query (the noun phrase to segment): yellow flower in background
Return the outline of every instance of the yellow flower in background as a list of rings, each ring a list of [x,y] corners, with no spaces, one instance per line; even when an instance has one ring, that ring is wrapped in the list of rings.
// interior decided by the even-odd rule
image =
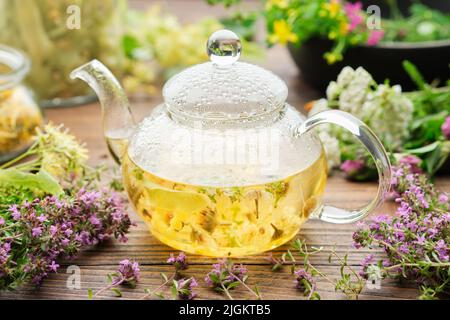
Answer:
[[[274,43],[278,42],[279,43],[284,45],[288,43],[289,42],[297,42],[298,40],[298,36],[294,33],[293,33],[291,28],[285,20],[278,20],[274,22],[274,29],[273,33],[269,37],[269,42]]]
[[[273,7],[277,7],[283,9],[287,8],[289,4],[289,0],[268,0],[266,3],[266,10],[269,10],[273,8]]]
[[[347,34],[349,30],[349,25],[346,20],[341,20],[339,24],[339,28],[338,31],[333,30],[329,32],[328,37],[331,41],[332,40],[336,39],[338,35],[339,35],[343,36]]]
[[[324,56],[328,64],[334,64],[337,60],[336,56],[332,53],[325,53],[325,55]]]
[[[339,25],[339,33],[342,35],[346,35],[348,33],[349,29],[349,25],[346,20],[341,20],[340,24]]]
[[[333,17],[337,16],[341,9],[341,4],[340,6],[339,0],[331,0],[329,1],[331,2],[322,4],[322,8],[328,11],[329,15],[332,17]]]
[[[329,52],[324,54],[324,57],[329,65],[333,64],[338,61],[341,61],[343,57],[342,56],[341,54],[332,52]]]

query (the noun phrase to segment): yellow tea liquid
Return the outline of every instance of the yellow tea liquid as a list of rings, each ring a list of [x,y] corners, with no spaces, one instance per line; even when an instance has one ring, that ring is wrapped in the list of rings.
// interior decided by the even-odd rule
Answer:
[[[148,225],[153,235],[166,244],[179,250],[191,253],[217,257],[238,256],[259,253],[280,246],[295,236],[301,226],[320,203],[327,176],[327,166],[323,151],[320,156],[307,167],[301,171],[283,178],[256,185],[216,186],[171,181],[144,170],[138,166],[126,154],[122,163],[125,187],[135,209]]]

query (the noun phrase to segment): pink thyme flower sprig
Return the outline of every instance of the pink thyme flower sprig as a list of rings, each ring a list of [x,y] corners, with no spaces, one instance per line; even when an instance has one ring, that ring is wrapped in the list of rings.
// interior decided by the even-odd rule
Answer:
[[[343,258],[338,254],[334,248],[330,251],[328,260],[330,264],[333,259],[337,260],[340,266],[340,279],[334,279],[320,270],[310,262],[310,257],[324,251],[322,247],[308,247],[305,241],[298,238],[291,244],[294,251],[288,250],[278,259],[274,258],[271,253],[268,258],[272,265],[272,271],[277,271],[281,269],[284,264],[291,264],[291,272],[295,277],[295,282],[296,288],[300,290],[309,300],[316,300],[320,299],[320,295],[317,291],[317,287],[315,277],[318,276],[332,285],[336,290],[341,292],[351,299],[357,299],[363,288],[365,281],[347,261],[347,253]]]
[[[198,295],[193,290],[199,285],[194,277],[187,278],[183,276],[182,271],[187,269],[188,267],[186,256],[184,252],[180,252],[176,257],[172,252],[167,260],[167,263],[173,265],[174,271],[172,275],[168,276],[164,273],[160,274],[163,281],[161,285],[154,289],[150,290],[148,288],[144,290],[146,294],[140,298],[141,300],[146,299],[150,297],[155,296],[161,299],[165,299],[164,295],[161,291],[165,286],[171,285],[171,292],[174,299],[186,300],[190,300],[194,299]]]
[[[230,291],[242,285],[245,289],[249,291],[255,298],[261,300],[262,297],[257,286],[253,289],[248,286],[246,282],[248,278],[248,271],[246,267],[241,264],[239,265],[234,263],[230,260],[226,259],[220,259],[217,263],[213,265],[213,269],[209,272],[205,278],[205,282],[217,292],[222,293],[226,295],[228,299],[233,300],[233,298]]]
[[[121,297],[122,293],[118,286],[126,284],[133,288],[134,288],[139,281],[140,277],[140,268],[138,262],[128,259],[123,259],[119,264],[118,270],[114,273],[108,274],[107,279],[109,284],[103,288],[97,291],[94,295],[92,289],[88,289],[88,298],[91,299],[99,296],[104,292],[109,290],[113,292],[117,297]]]
[[[421,298],[436,298],[442,293],[450,291],[450,232],[450,203],[448,194],[437,191],[424,174],[415,173],[414,168],[408,163],[402,163],[393,169],[391,183],[396,195],[395,201],[398,205],[395,216],[379,215],[366,225],[361,225],[358,231],[353,234],[354,244],[356,248],[378,246],[386,251],[387,259],[376,262],[369,256],[363,263],[362,275],[366,278],[391,276],[415,280],[420,286],[422,294]]]
[[[316,282],[312,275],[302,268],[295,271],[294,273],[296,280],[296,288],[298,289],[306,295],[308,299],[313,299],[311,298],[316,297],[318,299],[320,299],[316,291]]]
[[[166,299],[160,290],[167,286],[171,285],[171,291],[173,299],[188,300],[194,299],[198,294],[193,289],[199,285],[194,277],[187,278],[183,277],[180,271],[187,269],[186,255],[181,251],[176,258],[172,253],[167,261],[167,262],[175,267],[174,273],[169,277],[163,273],[160,273],[164,283],[152,290],[148,289],[149,288],[144,289],[145,294],[140,299],[142,300],[150,297],[155,296],[161,299]],[[118,288],[122,285],[128,285],[135,288],[140,279],[140,268],[138,262],[126,258],[119,263],[119,267],[117,271],[108,275],[107,277],[108,285],[93,294],[92,289],[88,289],[88,298],[91,299],[99,296],[106,291],[112,291],[116,297],[121,297],[123,292]]]
[[[64,196],[60,198],[53,196],[48,196],[41,199],[37,198],[32,201],[25,201],[21,204],[10,205],[7,211],[10,216],[7,226],[0,226],[0,238],[3,248],[0,252],[0,288],[14,287],[25,281],[30,280],[37,285],[51,273],[56,273],[59,267],[56,261],[62,258],[72,259],[85,247],[97,244],[110,238],[115,237],[122,241],[126,241],[125,235],[132,224],[128,215],[125,210],[125,202],[118,193],[103,191],[89,191],[82,189],[72,196]],[[23,272],[23,275],[18,282],[17,272]],[[25,244],[27,249],[25,255],[21,249]]]
[[[172,289],[171,288],[172,294],[172,296],[177,299],[184,300],[192,300],[198,295],[192,290],[196,287],[198,287],[198,283],[194,277],[192,277],[185,279],[173,280]]]

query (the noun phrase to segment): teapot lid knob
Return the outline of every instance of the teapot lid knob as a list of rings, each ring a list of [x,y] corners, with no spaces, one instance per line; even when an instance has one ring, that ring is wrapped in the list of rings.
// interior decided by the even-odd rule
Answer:
[[[207,44],[207,52],[209,57],[213,64],[220,66],[226,66],[231,65],[239,59],[241,53],[242,47],[241,42],[238,36],[233,32],[229,30],[224,29],[214,32],[209,38]]]

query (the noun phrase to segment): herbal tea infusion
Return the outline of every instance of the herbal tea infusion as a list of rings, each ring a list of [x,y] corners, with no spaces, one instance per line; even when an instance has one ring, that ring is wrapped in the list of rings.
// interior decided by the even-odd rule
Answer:
[[[153,235],[163,242],[177,249],[192,253],[213,256],[240,256],[257,253],[275,248],[289,240],[296,235],[299,229],[321,202],[327,176],[326,158],[323,153],[312,164],[296,174],[258,185],[209,186],[198,183],[194,185],[180,181],[167,180],[144,170],[138,166],[128,157],[124,158],[123,167],[124,183],[130,199],[136,210],[149,226]],[[244,173],[237,174],[230,183],[241,180]],[[196,172],[199,182],[203,173]]]

